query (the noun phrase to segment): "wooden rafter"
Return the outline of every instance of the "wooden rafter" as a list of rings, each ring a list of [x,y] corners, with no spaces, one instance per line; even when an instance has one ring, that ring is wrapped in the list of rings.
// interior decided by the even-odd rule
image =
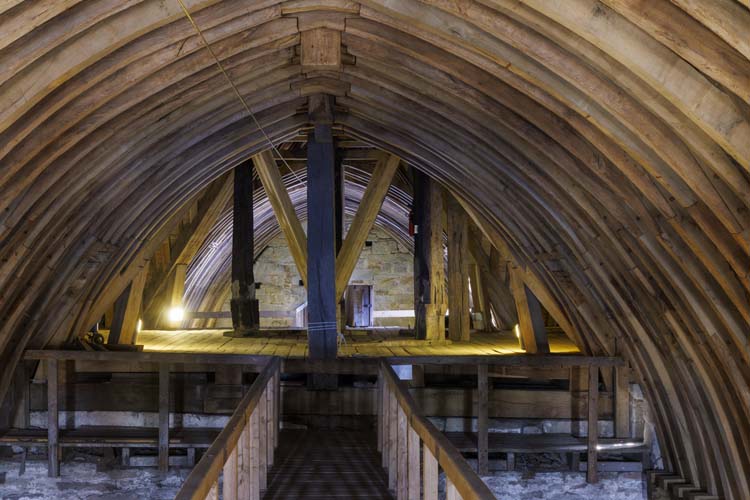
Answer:
[[[368,184],[359,207],[351,224],[336,260],[336,292],[338,299],[342,298],[348,283],[359,259],[362,249],[371,230],[387,193],[393,177],[400,163],[400,158],[394,155],[389,155],[380,159]]]
[[[253,156],[255,167],[285,237],[301,278],[307,287],[307,239],[302,226],[297,216],[288,193],[285,187],[279,170],[270,152],[268,151]]]

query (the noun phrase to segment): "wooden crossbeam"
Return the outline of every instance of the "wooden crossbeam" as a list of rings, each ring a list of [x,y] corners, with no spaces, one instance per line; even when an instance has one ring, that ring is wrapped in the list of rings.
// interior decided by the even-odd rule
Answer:
[[[297,216],[288,193],[285,187],[279,170],[270,152],[266,151],[253,157],[256,170],[287,242],[301,278],[307,287],[307,239],[302,226]]]
[[[394,155],[388,155],[379,161],[368,184],[357,211],[336,260],[336,293],[339,300],[343,297],[344,292],[359,259],[362,249],[375,221],[387,193],[393,177],[400,163],[400,158]]]
[[[526,351],[531,354],[542,353],[550,353],[546,330],[543,319],[541,306],[537,298],[525,284],[521,275],[513,270],[511,270],[511,287],[516,305],[519,323],[520,334]]]

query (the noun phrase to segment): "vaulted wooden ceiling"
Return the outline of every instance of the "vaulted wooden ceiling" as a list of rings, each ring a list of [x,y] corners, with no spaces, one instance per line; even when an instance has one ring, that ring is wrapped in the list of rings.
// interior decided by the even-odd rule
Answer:
[[[525,269],[527,281],[557,304],[591,353],[620,353],[632,363],[653,407],[667,467],[707,491],[735,499],[750,498],[750,374],[748,283],[750,224],[750,7],[748,0],[365,0],[358,2],[342,0],[184,0],[273,141],[291,138],[308,125],[306,95],[321,92],[336,95],[336,128],[402,157],[452,190],[495,246],[505,246]],[[0,7],[0,341],[4,388],[24,348],[59,345],[108,307],[153,252],[193,197],[212,181],[267,144],[229,88],[176,0],[10,0]],[[300,32],[322,27],[341,32],[342,63],[336,71],[308,70],[299,63]]]

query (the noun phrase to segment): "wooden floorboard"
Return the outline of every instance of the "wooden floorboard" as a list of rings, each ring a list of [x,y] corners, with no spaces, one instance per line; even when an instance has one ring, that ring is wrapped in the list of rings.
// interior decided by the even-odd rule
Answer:
[[[394,499],[387,485],[387,476],[380,464],[380,456],[377,451],[375,435],[367,432],[339,431],[282,430],[274,464],[268,475],[268,488],[263,496],[264,500],[341,498],[362,499]]]
[[[338,357],[424,356],[477,355],[523,354],[515,336],[510,332],[483,333],[474,331],[469,342],[451,342],[437,344],[398,335],[397,331],[389,330],[383,331],[370,330],[366,331],[346,331],[346,342],[339,347]],[[144,346],[144,351],[176,352],[187,353],[193,352],[247,354],[266,354],[292,358],[308,357],[306,336],[296,331],[275,331],[249,337],[234,338],[225,336],[226,330],[180,330],[176,331],[141,331],[136,342]],[[552,353],[563,354],[578,353],[577,348],[564,334],[550,332],[549,341]]]

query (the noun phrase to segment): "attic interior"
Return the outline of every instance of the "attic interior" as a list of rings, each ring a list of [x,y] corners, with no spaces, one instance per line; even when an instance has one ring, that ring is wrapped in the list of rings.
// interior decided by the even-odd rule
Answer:
[[[9,0],[0,11],[0,496],[50,498],[527,498],[740,500],[750,498],[750,9],[749,0],[86,0]]]

